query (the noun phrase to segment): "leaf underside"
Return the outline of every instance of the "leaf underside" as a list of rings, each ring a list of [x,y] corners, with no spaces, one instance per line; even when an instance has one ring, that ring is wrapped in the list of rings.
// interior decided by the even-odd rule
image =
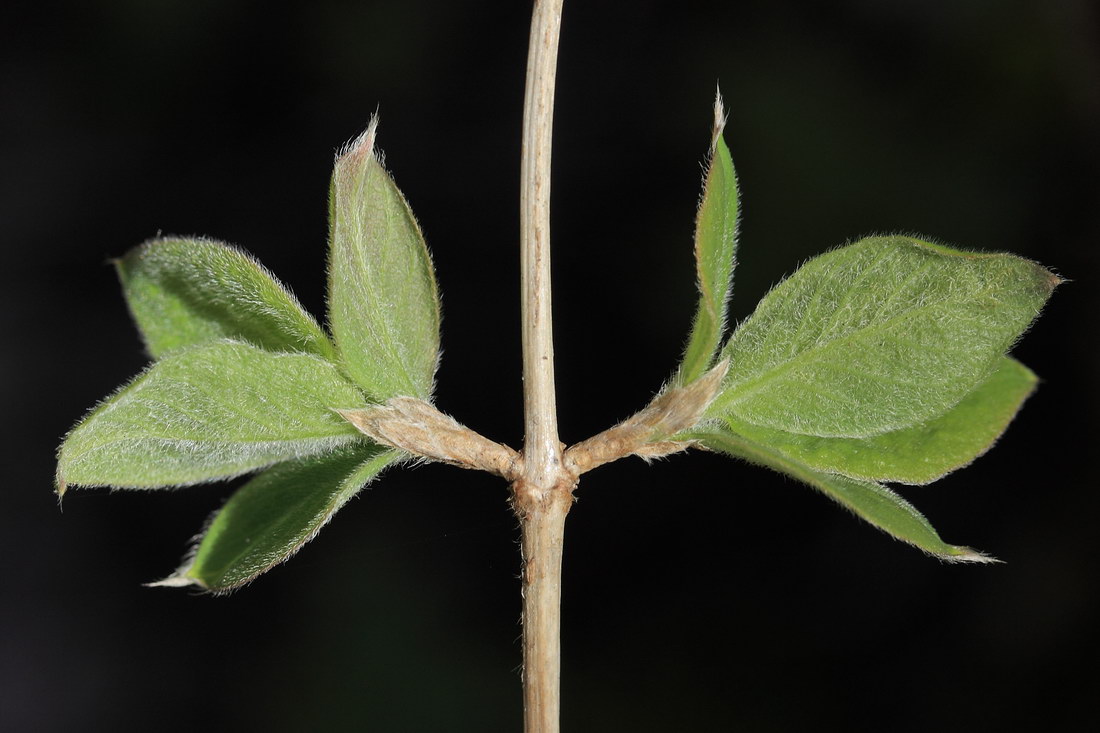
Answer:
[[[225,341],[198,346],[160,360],[96,408],[66,437],[59,454],[58,478],[62,491],[67,484],[129,488],[149,488],[189,484],[239,475],[276,462],[324,453],[338,446],[360,440],[359,434],[332,409],[365,406],[366,399],[330,362],[306,353],[272,353],[244,343]]]
[[[328,455],[283,463],[267,470],[242,486],[214,516],[185,564],[174,576],[153,585],[197,585],[213,592],[223,592],[237,588],[289,558],[314,537],[339,509],[385,468],[400,458],[400,453],[360,441]]]

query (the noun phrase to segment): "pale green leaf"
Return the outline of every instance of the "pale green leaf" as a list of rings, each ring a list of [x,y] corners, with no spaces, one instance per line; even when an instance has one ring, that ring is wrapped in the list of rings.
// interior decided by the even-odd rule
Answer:
[[[814,258],[763,298],[754,314],[737,328],[723,352],[731,364],[723,392],[707,413],[782,431],[825,437],[866,437],[919,424],[942,414],[989,377],[1001,357],[1028,326],[1060,280],[1036,263],[1012,255],[963,252],[905,237],[872,237]]]
[[[899,495],[880,484],[814,470],[797,460],[771,447],[759,444],[725,430],[716,429],[709,432],[693,433],[689,436],[699,441],[707,448],[782,472],[817,489],[861,518],[893,537],[949,562],[993,562],[992,558],[967,547],[951,545],[944,542],[925,517]]]
[[[127,301],[152,356],[158,358],[187,347],[224,339],[245,341],[272,351],[305,351],[332,359],[336,357],[333,346],[320,327],[291,294],[265,268],[243,252],[222,243],[204,239],[163,238],[149,241],[115,262]]]
[[[129,488],[148,488],[190,484],[242,474],[280,461],[325,453],[340,445],[362,440],[360,434],[333,410],[366,405],[363,395],[330,363],[316,356],[298,353],[272,353],[247,344],[225,341],[192,348],[161,360],[92,411],[66,438],[59,452],[58,481],[62,492],[67,484]]]
[[[438,359],[440,314],[434,272],[424,238],[408,204],[380,161],[374,147],[377,119],[336,161],[330,196],[330,256],[329,275],[330,327],[348,374],[378,402],[398,395],[429,399]]]
[[[739,203],[738,182],[730,153],[722,137],[725,114],[720,95],[715,100],[715,115],[708,169],[704,181],[704,188],[697,215],[695,237],[695,253],[699,302],[692,330],[676,380],[679,385],[690,383],[711,367],[726,326],[727,308],[735,262]]]
[[[1024,401],[1034,389],[1037,379],[1031,371],[1017,361],[1006,357],[990,377],[945,414],[919,425],[866,438],[826,438],[788,433],[729,420],[731,430],[758,443],[770,446],[816,469],[862,479],[892,481],[910,484],[927,484],[969,463],[984,453],[1004,431]]]
[[[339,509],[387,466],[400,457],[398,452],[365,443],[339,449],[333,454],[280,464],[265,471],[242,486],[215,515],[185,563],[175,575],[153,585],[181,586],[194,584],[215,592],[227,591],[244,584],[289,558],[314,537]]]

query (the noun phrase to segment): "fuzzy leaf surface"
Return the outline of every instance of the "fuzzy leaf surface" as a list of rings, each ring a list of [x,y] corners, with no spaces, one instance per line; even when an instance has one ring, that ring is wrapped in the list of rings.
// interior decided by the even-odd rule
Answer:
[[[945,414],[919,425],[866,438],[825,438],[784,432],[729,420],[731,430],[758,443],[770,446],[818,470],[846,475],[853,478],[899,482],[909,484],[926,484],[968,464],[988,450],[1006,428],[1037,383],[1034,373],[1014,359],[1005,357],[990,377]]]
[[[398,395],[429,399],[438,359],[440,314],[436,282],[425,240],[410,208],[374,151],[375,120],[336,162],[330,196],[330,256],[329,275],[330,327],[348,374],[379,402]]]
[[[696,220],[695,249],[699,302],[691,333],[676,382],[681,385],[690,383],[711,367],[720,344],[726,324],[727,308],[735,262],[739,204],[738,182],[730,153],[721,135],[724,114],[720,99],[715,104],[715,125],[709,164]]]
[[[814,258],[769,293],[754,312],[732,335],[723,354],[731,364],[725,387],[708,414],[783,431],[823,437],[867,437],[919,424],[943,414],[990,376],[1002,356],[1037,315],[1059,279],[1032,261],[1005,254],[966,253],[903,236],[869,238]]]
[[[385,468],[401,456],[398,452],[360,442],[324,456],[282,463],[265,471],[242,486],[216,514],[195,548],[191,559],[173,576],[159,583],[163,585],[196,585],[215,592],[227,591],[242,585],[289,558],[314,537],[340,508]]]
[[[724,429],[689,434],[709,449],[779,471],[813,487],[869,523],[897,539],[915,546],[925,552],[949,562],[992,562],[991,558],[967,547],[951,545],[943,541],[927,519],[910,504],[896,493],[876,482],[859,480],[816,470],[793,458],[769,446],[762,445]]]
[[[330,363],[316,356],[298,353],[272,353],[244,343],[225,341],[190,349],[160,360],[96,408],[68,434],[59,452],[58,479],[61,490],[68,484],[130,488],[149,488],[189,484],[242,474],[279,461],[321,454],[347,443],[361,440],[361,435],[332,409],[365,406],[364,396]]]
[[[192,238],[163,238],[150,241],[134,249],[115,262],[128,304],[151,355],[156,358],[193,346],[224,339],[244,341],[272,351],[303,351],[334,359],[334,347],[316,321],[303,309],[294,296],[261,265],[243,252],[219,242]]]

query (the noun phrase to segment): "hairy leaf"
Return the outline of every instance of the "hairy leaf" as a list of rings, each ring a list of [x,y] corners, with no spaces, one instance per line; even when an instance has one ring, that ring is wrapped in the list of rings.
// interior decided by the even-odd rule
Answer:
[[[244,584],[289,558],[314,537],[339,509],[387,466],[400,457],[399,452],[365,444],[342,448],[333,454],[280,464],[265,471],[239,489],[213,518],[188,559],[174,575],[153,585],[179,586],[194,585],[216,592],[231,590]]]
[[[332,359],[336,356],[332,344],[319,326],[291,294],[262,266],[243,252],[222,243],[204,239],[163,238],[149,241],[115,262],[129,306],[152,356],[158,358],[181,349],[222,339],[242,340],[272,351],[305,351]]]
[[[696,221],[695,248],[699,302],[692,330],[676,381],[680,386],[689,383],[702,375],[713,364],[726,324],[727,306],[735,260],[739,203],[738,184],[731,156],[722,136],[725,114],[720,95],[715,100],[713,129],[709,163]]]
[[[273,353],[239,342],[224,341],[192,348],[161,360],[92,411],[65,439],[59,453],[58,480],[61,492],[67,484],[129,488],[148,488],[189,484],[237,475],[280,461],[325,453],[340,445],[361,440],[360,434],[333,410],[366,405],[363,395],[330,363],[318,357],[299,353]]]
[[[707,448],[785,473],[817,489],[860,517],[893,537],[949,562],[993,562],[991,558],[970,548],[945,543],[924,516],[900,496],[878,483],[860,480],[816,470],[770,446],[762,445],[726,430],[716,429],[712,431],[690,434]]]
[[[733,334],[723,352],[731,364],[724,391],[714,402],[708,414],[789,432],[826,437],[866,437],[915,425],[941,415],[990,376],[998,361],[1038,313],[1059,279],[1041,266],[1013,255],[962,252],[904,237],[872,237],[814,258],[766,296],[755,311]]]
[[[438,359],[440,313],[434,273],[424,238],[408,204],[383,166],[374,149],[377,118],[335,163],[330,200],[330,259],[329,274],[330,326],[348,374],[378,402],[398,395],[427,399],[430,395]]]
[[[1005,429],[1036,385],[1037,379],[1029,369],[1013,359],[1005,357],[989,378],[948,412],[919,425],[866,438],[826,438],[789,433],[728,420],[731,430],[758,443],[770,446],[816,469],[862,479],[892,481],[910,484],[926,484],[968,464],[988,450]]]

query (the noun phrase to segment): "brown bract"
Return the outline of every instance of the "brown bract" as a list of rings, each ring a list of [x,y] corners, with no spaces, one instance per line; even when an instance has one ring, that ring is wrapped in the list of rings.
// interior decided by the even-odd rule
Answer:
[[[416,456],[465,468],[483,470],[513,481],[520,475],[522,462],[518,453],[512,449],[489,439],[462,425],[423,400],[409,397],[396,397],[381,405],[361,409],[341,410],[336,411],[363,433],[381,444],[400,449]]]
[[[728,362],[724,361],[687,386],[670,389],[661,393],[646,407],[623,422],[569,448],[564,455],[565,465],[578,476],[596,467],[629,455],[636,455],[646,459],[660,457],[684,450],[690,446],[690,442],[667,439],[694,426],[701,418],[704,411],[716,395],[728,368]]]

